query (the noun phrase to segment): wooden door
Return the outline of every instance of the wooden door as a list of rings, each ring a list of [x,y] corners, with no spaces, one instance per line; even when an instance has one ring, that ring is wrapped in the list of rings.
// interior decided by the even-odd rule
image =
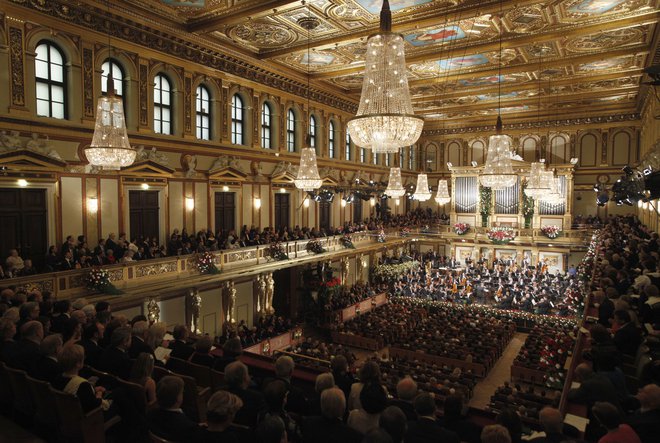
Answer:
[[[41,269],[48,246],[46,193],[46,189],[25,189],[4,188],[0,190],[0,226],[2,226],[2,234],[0,238],[0,256],[6,257],[11,249],[18,249],[20,256],[24,259],[31,259],[37,268]]]
[[[217,233],[221,229],[227,232],[230,230],[235,229],[235,192],[215,192],[215,229]]]
[[[326,232],[330,229],[331,221],[331,203],[326,201],[321,201],[323,202],[319,202],[319,228],[322,228],[326,230]]]
[[[275,224],[274,228],[277,230],[281,230],[285,227],[290,227],[290,195],[288,194],[277,193],[275,195],[274,216]]]
[[[131,190],[129,193],[129,206],[130,228],[129,237],[132,238],[143,236],[154,237],[159,238],[159,191],[151,191]]]
[[[356,223],[360,223],[363,221],[362,216],[362,211],[363,201],[361,198],[357,198],[352,202],[353,208],[353,222]]]

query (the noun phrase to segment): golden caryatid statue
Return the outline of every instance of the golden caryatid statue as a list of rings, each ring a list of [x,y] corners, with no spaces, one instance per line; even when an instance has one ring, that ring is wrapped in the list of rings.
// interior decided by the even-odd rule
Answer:
[[[189,318],[189,323],[190,331],[194,334],[200,334],[201,332],[199,323],[201,310],[201,306],[202,302],[201,297],[197,288],[190,288],[188,291],[187,299]]]
[[[348,284],[348,280],[350,268],[350,261],[348,257],[343,257],[340,261],[340,274],[341,282],[344,286]]]
[[[270,315],[274,313],[274,309],[272,305],[274,295],[275,287],[275,283],[272,272],[270,272],[265,275],[265,280],[267,284],[265,295],[265,303],[264,310],[266,314]]]
[[[148,299],[146,309],[147,307],[147,318],[150,324],[158,322],[160,318],[160,309],[155,298],[152,297]]]
[[[259,274],[255,280],[255,284],[256,300],[256,310],[258,314],[263,315],[265,314],[265,309],[267,285],[266,276],[265,274]]]
[[[226,297],[227,302],[226,315],[226,321],[228,324],[232,324],[236,323],[236,289],[233,280],[230,280],[225,283]]]
[[[356,282],[358,281],[362,281],[363,279],[364,271],[366,267],[366,265],[364,261],[364,257],[361,255],[356,257],[357,271]]]

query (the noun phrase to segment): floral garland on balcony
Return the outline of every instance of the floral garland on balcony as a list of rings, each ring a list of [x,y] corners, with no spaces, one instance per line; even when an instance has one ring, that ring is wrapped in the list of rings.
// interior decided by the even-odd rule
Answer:
[[[547,237],[551,239],[555,239],[555,238],[559,237],[562,231],[560,227],[555,225],[551,225],[549,226],[545,226],[541,227],[541,232]]]
[[[110,295],[119,295],[124,293],[115,287],[110,281],[108,272],[104,269],[97,267],[91,267],[85,276],[85,282],[86,288],[95,291]]]
[[[386,237],[385,233],[383,229],[381,229],[377,235],[377,237],[376,239],[378,243],[385,243],[386,239]]]
[[[266,253],[268,259],[270,260],[277,261],[288,260],[289,258],[280,242],[272,243],[268,246]]]
[[[407,227],[402,227],[400,231],[400,236],[403,237],[407,237],[411,232],[409,228]]]
[[[319,254],[327,252],[327,251],[322,245],[320,241],[316,240],[310,240],[307,244],[306,249],[307,251],[315,254]]]
[[[507,244],[515,238],[515,234],[512,228],[506,227],[495,227],[487,230],[487,236],[489,240],[496,244]]]
[[[196,267],[200,274],[216,274],[220,272],[215,263],[215,257],[212,253],[207,251],[202,253],[195,254],[194,261]]]
[[[454,224],[454,232],[458,235],[462,235],[466,234],[469,230],[471,226],[467,223],[459,223],[461,222]]]
[[[346,234],[345,234],[340,238],[340,242],[343,247],[347,249],[355,249],[355,247],[353,243],[350,235]]]
[[[372,273],[375,277],[379,277],[385,280],[393,280],[398,278],[412,269],[418,269],[420,265],[420,261],[407,261],[407,262],[395,264],[383,264],[375,266]]]

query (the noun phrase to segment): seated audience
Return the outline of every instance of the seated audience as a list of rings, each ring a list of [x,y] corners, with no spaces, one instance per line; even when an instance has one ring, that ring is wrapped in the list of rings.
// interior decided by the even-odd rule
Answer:
[[[649,384],[640,389],[636,396],[640,404],[640,409],[630,416],[626,418],[625,422],[637,433],[642,443],[649,443],[657,441],[660,434],[660,387],[656,384]]]
[[[414,421],[409,422],[407,431],[404,440],[407,443],[421,443],[442,441],[448,443],[459,442],[458,436],[454,433],[442,427],[438,421],[436,415],[436,405],[435,400],[431,394],[427,393],[422,393],[417,396],[414,401],[414,407],[418,418]]]
[[[81,345],[69,344],[62,348],[59,358],[59,363],[63,373],[51,383],[54,388],[77,397],[80,401],[82,410],[86,413],[100,406],[106,411],[109,407],[108,402],[102,399],[106,391],[102,386],[93,387],[85,378],[79,376],[79,372],[82,368],[84,364],[84,350]]]
[[[362,434],[343,423],[343,419],[346,409],[346,401],[343,393],[338,387],[326,389],[322,392],[320,404],[321,410],[321,416],[304,417],[301,427],[303,443],[359,443],[362,439]]]
[[[212,346],[212,339],[207,335],[201,337],[195,342],[194,347],[195,351],[191,356],[189,361],[193,363],[211,368],[214,366],[214,362],[215,358],[210,353]]]
[[[376,382],[369,382],[363,386],[360,392],[360,400],[361,408],[355,409],[350,412],[347,422],[348,426],[356,430],[362,434],[366,434],[371,430],[378,427],[380,414],[387,406],[387,395],[382,385]]]
[[[131,342],[131,330],[127,327],[120,327],[113,330],[109,346],[101,353],[98,363],[98,369],[119,377],[125,379],[129,378],[132,364],[128,352]]]
[[[158,383],[156,393],[158,408],[148,412],[147,419],[150,432],[159,437],[175,442],[197,442],[202,432],[201,428],[184,414],[181,408],[183,401],[184,382],[181,378],[174,376],[165,376]]]
[[[407,417],[399,407],[393,406],[389,406],[382,411],[379,418],[379,427],[383,430],[388,433],[394,443],[402,443],[407,429]]]
[[[61,375],[62,371],[61,367],[58,361],[58,357],[62,349],[63,345],[62,337],[58,334],[54,334],[44,338],[40,345],[40,355],[35,364],[28,372],[34,378],[52,383],[57,378]]]
[[[457,434],[462,442],[475,443],[479,443],[482,429],[463,415],[463,399],[461,395],[457,394],[453,394],[444,399],[444,414],[440,423],[445,428]]]
[[[508,431],[504,426],[498,425],[490,425],[483,428],[481,435],[481,443],[511,443],[512,441]]]
[[[239,436],[236,431],[231,425],[237,412],[242,406],[242,402],[240,398],[226,391],[221,390],[212,395],[207,404],[207,427],[202,431],[198,441],[205,443],[239,443]]]
[[[598,443],[641,443],[640,439],[633,429],[629,425],[622,423],[621,416],[618,408],[613,404],[605,402],[596,402],[591,410],[594,417],[600,425],[606,430],[606,434],[598,440]]]
[[[173,350],[170,356],[184,360],[188,360],[194,352],[194,348],[187,344],[188,330],[187,326],[183,325],[178,325],[174,327],[172,335],[175,339],[169,343],[169,348]]]
[[[418,389],[417,384],[410,376],[406,376],[397,383],[396,388],[397,398],[392,400],[391,404],[401,409],[406,416],[407,420],[411,421],[417,418],[413,404],[414,399],[418,396]]]
[[[258,417],[265,412],[267,407],[262,393],[249,388],[250,384],[250,379],[247,367],[242,362],[236,361],[228,365],[225,369],[225,381],[227,384],[227,391],[239,397],[242,401],[242,406],[237,413],[234,420],[238,424],[254,428],[256,425]]]
[[[137,357],[134,363],[133,363],[128,381],[130,381],[144,387],[145,391],[147,405],[156,402],[156,384],[152,376],[155,362],[154,358],[150,353],[142,352]]]

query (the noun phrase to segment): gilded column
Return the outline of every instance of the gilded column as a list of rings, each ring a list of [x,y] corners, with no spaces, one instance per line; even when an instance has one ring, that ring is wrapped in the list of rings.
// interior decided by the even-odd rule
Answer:
[[[11,17],[7,17],[9,44],[9,55],[11,83],[11,104],[10,108],[15,110],[26,111],[25,82],[24,35],[23,26],[23,21]]]

